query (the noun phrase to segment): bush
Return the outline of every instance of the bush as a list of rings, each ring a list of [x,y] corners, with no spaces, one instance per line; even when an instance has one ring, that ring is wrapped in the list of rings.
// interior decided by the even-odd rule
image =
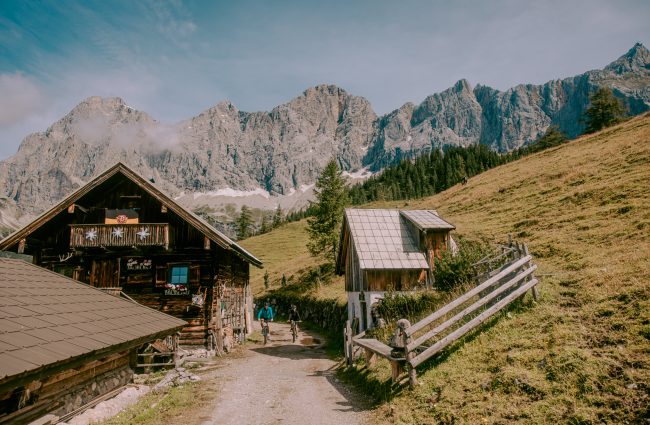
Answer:
[[[491,250],[487,244],[463,239],[459,239],[458,244],[458,252],[455,256],[449,251],[445,251],[440,259],[436,258],[433,272],[434,284],[437,289],[444,291],[448,291],[475,280],[475,271],[472,265],[487,255],[491,255]]]

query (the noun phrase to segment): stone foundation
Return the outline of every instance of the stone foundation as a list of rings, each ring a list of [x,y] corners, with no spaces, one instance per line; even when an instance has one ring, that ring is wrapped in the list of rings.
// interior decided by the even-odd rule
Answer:
[[[90,402],[98,397],[132,382],[133,371],[127,366],[110,371],[95,377],[76,387],[62,397],[61,400],[63,404],[60,408],[52,413],[58,416],[62,416],[77,409]]]

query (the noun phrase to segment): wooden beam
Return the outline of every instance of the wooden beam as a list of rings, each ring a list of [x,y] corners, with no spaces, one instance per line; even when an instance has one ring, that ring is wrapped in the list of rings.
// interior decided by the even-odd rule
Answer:
[[[211,244],[211,239],[206,236],[204,236],[204,249],[206,250],[210,250]]]
[[[25,250],[26,242],[26,238],[25,240],[24,238],[19,241],[17,251],[18,254],[23,254]]]
[[[436,343],[409,361],[414,368],[431,357],[431,356],[440,351],[479,325],[488,318],[502,309],[518,297],[530,289],[538,283],[537,279],[533,279],[511,293],[506,297],[455,331],[446,336]]]
[[[462,304],[489,287],[497,283],[501,279],[525,264],[533,258],[529,255],[528,255],[504,269],[500,272],[473,289],[463,295],[412,326],[406,329],[405,332],[410,336],[419,330],[427,326],[432,322],[440,318]]]
[[[167,206],[165,205],[161,205],[161,213],[167,213],[168,211]]]
[[[71,214],[74,213],[75,209],[75,205],[74,203],[69,206],[68,205],[67,212]]]
[[[421,345],[428,340],[447,329],[455,323],[480,308],[506,291],[522,280],[526,279],[529,276],[536,270],[537,266],[535,265],[519,274],[501,286],[463,310],[444,322],[440,325],[414,340],[407,347],[407,351],[411,351]]]

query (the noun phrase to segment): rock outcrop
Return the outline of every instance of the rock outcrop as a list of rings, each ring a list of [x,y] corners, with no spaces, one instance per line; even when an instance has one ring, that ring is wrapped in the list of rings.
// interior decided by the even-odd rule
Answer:
[[[195,207],[200,197],[222,194],[224,189],[235,191],[239,197],[247,194],[288,196],[312,186],[323,164],[334,157],[343,169],[352,172],[362,169],[377,171],[404,158],[414,157],[446,145],[485,144],[498,151],[505,152],[534,141],[551,125],[558,125],[570,138],[580,134],[585,127],[581,120],[592,93],[601,86],[611,87],[633,115],[650,109],[650,51],[637,43],[630,51],[603,69],[540,85],[519,85],[503,92],[480,84],[473,88],[465,79],[440,93],[429,96],[419,105],[408,103],[384,116],[378,117],[367,100],[330,84],[310,88],[294,99],[267,112],[245,113],[226,100],[191,119],[171,125],[159,123],[147,114],[130,108],[121,99],[92,97],[84,101],[44,132],[26,136],[16,155],[0,163],[0,188],[4,193],[3,205],[12,204],[24,213],[33,214],[45,209],[118,161],[124,162],[182,201],[191,195]]]

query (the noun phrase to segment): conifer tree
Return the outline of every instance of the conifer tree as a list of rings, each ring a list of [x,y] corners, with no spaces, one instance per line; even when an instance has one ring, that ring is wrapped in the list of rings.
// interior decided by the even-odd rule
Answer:
[[[251,213],[249,208],[245,205],[243,205],[240,210],[240,214],[236,222],[238,239],[241,240],[246,238],[250,236],[251,229],[252,225]]]
[[[269,274],[267,269],[263,277],[264,281],[264,285],[265,289],[268,289],[269,287]]]
[[[619,122],[624,115],[624,110],[621,102],[617,99],[609,88],[601,87],[590,97],[590,105],[585,113],[586,128],[585,133],[592,133],[615,124]]]
[[[272,228],[276,228],[279,227],[282,222],[283,217],[283,213],[280,204],[278,204],[274,214],[272,224]]]
[[[348,201],[347,187],[335,160],[332,159],[325,167],[317,181],[314,190],[316,201],[309,206],[313,209],[313,214],[308,220],[308,227],[309,241],[307,246],[312,256],[322,256],[328,261],[333,263],[336,257],[339,227],[342,221],[344,209]]]
[[[265,214],[264,213],[260,227],[259,233],[262,234],[268,233],[271,229],[271,227],[269,223],[269,219],[267,215]]]

